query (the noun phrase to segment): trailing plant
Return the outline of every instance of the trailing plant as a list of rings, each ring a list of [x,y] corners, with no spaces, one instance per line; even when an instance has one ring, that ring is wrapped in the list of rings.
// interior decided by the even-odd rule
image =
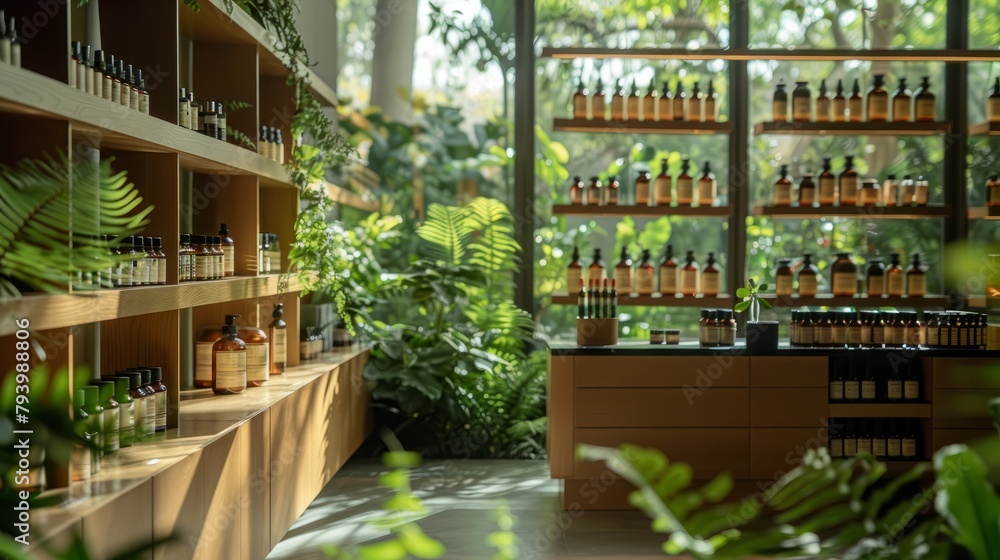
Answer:
[[[738,313],[749,311],[749,322],[758,322],[761,308],[768,309],[772,307],[768,301],[760,297],[760,294],[766,290],[768,286],[767,284],[757,285],[755,279],[751,277],[747,279],[747,283],[745,287],[737,288],[736,295],[740,300],[734,306],[734,311]]]
[[[236,140],[238,144],[247,149],[253,151],[257,151],[258,147],[256,142],[255,142],[243,132],[231,126],[227,126],[226,131],[227,136]],[[253,104],[237,100],[221,100],[227,114],[232,112],[253,107]]]
[[[112,158],[96,164],[84,159],[71,160],[61,152],[54,156],[23,160],[15,168],[0,165],[0,297],[17,297],[25,289],[54,293],[67,292],[74,277],[100,278],[102,272],[121,260],[113,257],[98,234],[121,236],[134,234],[147,223],[146,217],[153,207],[142,207],[142,199],[124,172],[112,172]]]

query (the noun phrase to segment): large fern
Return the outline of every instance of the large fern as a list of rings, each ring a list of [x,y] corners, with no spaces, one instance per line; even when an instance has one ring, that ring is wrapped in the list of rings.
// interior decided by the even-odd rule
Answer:
[[[473,230],[472,224],[468,219],[468,212],[465,207],[446,206],[439,204],[431,204],[428,210],[427,219],[421,227],[417,229],[417,233],[420,238],[427,242],[426,248],[432,257],[443,262],[448,265],[457,265],[462,264],[466,250],[465,244],[468,237]]]
[[[467,206],[467,218],[472,229],[480,233],[477,239],[470,243],[468,247],[470,253],[468,263],[483,270],[486,275],[486,298],[489,303],[493,304],[502,299],[509,299],[513,288],[511,272],[517,269],[520,247],[513,237],[513,219],[507,207],[499,200],[480,197],[471,201]]]
[[[23,160],[15,167],[0,166],[0,297],[16,297],[21,294],[16,282],[36,290],[51,293],[67,292],[73,273],[95,273],[110,267],[115,261],[104,244],[97,236],[103,234],[119,236],[132,234],[146,224],[146,217],[152,208],[139,209],[142,202],[133,184],[128,183],[125,173],[112,173],[110,158],[97,164],[81,160],[70,160],[61,152],[57,157],[46,156],[38,160]]]

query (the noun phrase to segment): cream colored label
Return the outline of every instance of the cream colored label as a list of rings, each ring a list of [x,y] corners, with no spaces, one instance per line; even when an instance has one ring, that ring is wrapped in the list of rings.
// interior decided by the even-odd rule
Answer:
[[[730,325],[730,326],[719,326],[720,336],[720,344],[724,346],[731,346],[735,345],[735,327]]]
[[[91,93],[92,87],[88,79],[87,74],[87,66],[81,63],[77,63],[77,79],[78,89]]]
[[[635,200],[637,205],[648,205],[649,201],[649,181],[637,181],[635,187]]]
[[[799,341],[802,345],[806,345],[806,346],[814,344],[814,328],[811,326],[800,326],[799,329]]]
[[[815,296],[817,292],[817,277],[814,275],[799,275],[799,296]]]
[[[847,176],[840,179],[840,200],[841,204],[847,204],[851,205],[856,204],[858,191],[858,180],[857,176]]]
[[[166,396],[166,392],[156,392],[153,396],[155,411],[155,423],[154,421],[155,430],[162,431],[166,429],[167,407]]]
[[[904,95],[902,96],[897,96],[893,101],[893,121],[907,121],[911,120],[911,115],[912,107],[910,98]]]
[[[836,181],[834,177],[820,177],[819,182],[819,191],[818,195],[820,204],[833,204],[836,198]]]
[[[832,439],[830,442],[830,453],[831,457],[843,457],[843,439]]]
[[[688,99],[687,108],[687,120],[694,121],[701,121],[703,120],[701,99],[692,97]]]
[[[889,457],[901,457],[901,441],[897,438],[891,438],[887,440],[887,451],[886,455]]]
[[[987,118],[989,122],[1000,122],[1000,97],[990,97],[987,102]]]
[[[710,345],[718,345],[721,339],[720,334],[720,328],[716,325],[705,325],[703,332],[703,338],[702,343]]]
[[[815,114],[815,120],[818,122],[828,122],[830,119],[830,102],[828,98],[824,97],[819,97],[816,99]]]
[[[885,276],[870,276],[867,281],[867,292],[868,296],[880,296],[884,295],[885,287]]]
[[[567,288],[569,293],[574,293],[581,287],[582,269],[577,267],[572,267],[567,269]]]
[[[860,188],[860,201],[862,205],[877,205],[879,201],[879,194],[878,190],[870,188]]]
[[[936,104],[934,99],[918,99],[916,102],[916,116],[918,120],[935,120],[936,116]]]
[[[848,329],[843,326],[834,326],[832,329],[832,333],[833,343],[836,345],[842,345],[847,343],[848,333]]]
[[[851,98],[848,100],[849,114],[849,120],[853,122],[859,122],[863,121],[862,102],[860,98]]]
[[[287,343],[287,334],[286,329],[282,328],[280,329],[276,328],[272,330],[271,337],[274,344],[274,363],[286,363]]]
[[[655,199],[657,204],[670,204],[672,196],[671,189],[671,179],[669,177],[657,177],[654,182]]]
[[[816,197],[816,190],[814,186],[812,187],[800,187],[799,196],[800,206],[811,206],[817,202]]]
[[[916,443],[914,439],[910,438],[903,438],[901,442],[902,456],[905,457],[916,457]]]
[[[887,96],[883,95],[868,96],[868,120],[886,120],[888,109],[888,103]]]
[[[776,295],[783,296],[790,296],[793,292],[793,277],[789,275],[776,276]]]
[[[677,181],[677,194],[678,202],[682,204],[690,204],[693,199],[693,179],[689,178],[679,178]]]
[[[606,106],[603,95],[595,95],[591,101],[591,110],[594,119],[606,119]]]
[[[149,275],[149,283],[154,284],[159,281],[160,271],[159,260],[154,258],[150,258],[152,259],[147,259],[148,263]]]
[[[904,282],[902,273],[896,273],[887,275],[887,289],[888,295],[894,296],[898,295],[902,295],[904,291],[903,286]]]
[[[908,295],[913,296],[923,296],[926,292],[926,275],[909,275],[908,282]]]
[[[200,342],[196,342],[195,381],[202,381],[207,383],[211,383],[212,356],[212,352],[215,341],[209,342]]]
[[[695,295],[698,291],[698,275],[697,271],[681,270],[681,292],[686,295]]]
[[[813,331],[816,337],[816,343],[823,345],[829,345],[833,343],[833,329],[830,327],[826,327],[822,328],[818,328]],[[845,387],[849,384],[852,382],[846,382]]]
[[[846,400],[858,400],[860,397],[860,389],[858,381],[854,380],[850,380],[844,382],[844,395]]]
[[[135,110],[139,110],[139,95],[138,91],[132,88],[129,88],[129,107]]]
[[[154,259],[158,263],[157,272],[157,283],[162,285],[166,283],[167,263],[167,259]]]
[[[214,352],[214,356],[215,378],[214,387],[223,388],[230,388],[245,387],[247,379],[247,350],[237,350],[235,351],[220,351]]]
[[[588,274],[587,281],[588,283],[592,281],[598,282],[603,281],[606,277],[606,272],[604,267],[591,265],[588,269]]]
[[[852,457],[857,455],[858,448],[857,445],[857,439],[852,438],[848,438],[844,440],[844,456],[848,457]]]
[[[684,100],[680,97],[674,97],[672,105],[672,119],[675,121],[680,121],[685,120],[685,105]]]
[[[179,113],[178,117],[179,125],[185,128],[190,128],[190,105],[186,102],[179,102],[178,109],[179,109]]]
[[[136,422],[136,440],[142,440],[155,432],[155,405],[154,400],[150,397],[141,397],[134,400],[135,407],[134,411]]]
[[[643,99],[642,108],[642,112],[643,120],[650,121],[654,120],[655,116],[656,103],[656,99],[651,95],[647,94]]]
[[[120,96],[119,99],[119,104],[125,107],[130,107],[130,100],[131,88],[124,84],[120,84],[119,89]]]
[[[915,400],[919,399],[919,382],[912,380],[908,380],[904,382],[904,399],[911,400]]]
[[[775,185],[774,205],[787,206],[791,204],[791,185],[782,183]]]
[[[135,429],[135,402],[133,401],[125,403],[120,403],[121,423],[122,430]]]
[[[876,389],[876,385],[874,380],[863,380],[861,384],[861,398],[864,400],[870,400],[875,399]]]
[[[807,97],[793,97],[793,119],[799,121],[809,121],[811,118],[810,99]]]
[[[636,271],[637,291],[640,294],[648,295],[653,293],[654,289],[654,276],[652,268],[641,267]]]
[[[788,120],[788,116],[787,114],[788,110],[786,101],[773,101],[773,121],[778,122],[784,122]]]
[[[246,362],[247,364],[247,377],[248,381],[267,381],[269,374],[269,343],[246,344],[247,350]]]
[[[215,267],[216,277],[220,278],[224,276],[226,266],[224,253],[218,253],[215,258]]]
[[[857,453],[871,453],[871,440],[866,437],[857,439]]]
[[[235,269],[235,262],[234,245],[231,244],[227,245],[223,245],[224,257],[224,268],[226,275],[230,276],[234,275]]]
[[[891,400],[898,400],[903,398],[903,385],[901,381],[897,379],[889,379],[887,387],[887,398]]]
[[[104,449],[109,450],[119,449],[120,445],[120,432],[121,428],[120,419],[120,408],[115,408],[107,407],[105,410],[105,423],[104,427],[105,431],[105,436]]]
[[[834,401],[844,400],[844,385],[843,381],[834,380],[830,382],[829,387],[829,400]]]
[[[847,294],[852,295],[856,293],[857,287],[857,281],[855,273],[841,272],[832,274],[832,291],[836,294]]]
[[[581,94],[576,94],[573,101],[574,107],[574,118],[579,119],[584,119],[588,118],[587,115],[588,105],[586,96]]]
[[[141,113],[149,115],[149,95],[142,93],[144,94],[139,94],[138,103],[138,109]]]
[[[702,290],[705,295],[718,295],[720,288],[720,273],[704,273],[702,279]]]
[[[846,107],[846,100],[842,99],[834,99],[831,104],[832,109],[831,110],[832,118],[833,122],[844,122],[847,120]]]
[[[102,84],[101,89],[101,96],[106,100],[111,101],[113,92],[113,80],[108,76],[104,76],[101,81]]]
[[[673,295],[678,292],[677,285],[677,275],[676,268],[671,268],[661,267],[659,275],[660,279],[660,292],[665,295]]]
[[[658,109],[657,120],[663,121],[672,120],[673,116],[673,108],[672,99],[661,97],[658,101]]]
[[[620,267],[616,266],[614,270],[614,277],[616,288],[620,294],[630,294],[632,291],[632,271],[630,267]]]
[[[874,345],[879,346],[885,344],[885,334],[886,330],[882,325],[877,325],[872,328],[872,341]]]
[[[197,255],[194,257],[195,265],[195,278],[201,280],[208,278],[210,275],[211,260],[209,255]]]
[[[905,342],[906,336],[905,328],[898,326],[894,326],[890,328],[889,338],[886,342],[891,345],[900,346]]]
[[[702,120],[708,122],[714,122],[716,119],[716,105],[715,100],[707,98],[704,101],[704,105],[703,116]]]
[[[149,266],[148,259],[144,258],[139,258],[134,261],[134,265],[132,273],[132,285],[145,285],[149,284]]]
[[[874,438],[872,441],[872,454],[876,457],[882,457],[886,456],[886,440],[883,438]]]
[[[716,180],[703,180],[699,179],[698,184],[698,197],[700,205],[711,205],[714,203],[716,194]]]

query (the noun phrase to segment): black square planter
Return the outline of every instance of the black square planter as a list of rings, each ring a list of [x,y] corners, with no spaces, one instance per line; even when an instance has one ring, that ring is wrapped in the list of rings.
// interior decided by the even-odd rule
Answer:
[[[746,346],[748,355],[767,355],[776,353],[778,347],[779,331],[779,323],[775,321],[767,321],[765,322],[748,322],[746,325]]]

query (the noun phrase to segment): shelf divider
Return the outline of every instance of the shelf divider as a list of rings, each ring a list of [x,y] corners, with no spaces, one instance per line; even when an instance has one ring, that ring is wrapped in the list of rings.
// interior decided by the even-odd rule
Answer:
[[[952,121],[920,122],[763,122],[755,124],[753,128],[755,136],[764,135],[818,135],[822,136],[837,135],[902,136],[927,136],[949,133],[952,127]]]
[[[973,124],[968,126],[968,134],[971,136],[1000,136],[1000,122],[985,122],[983,123]]]
[[[932,418],[932,403],[908,403],[904,402],[894,403],[853,403],[829,403],[829,416],[840,418]]]
[[[940,205],[883,207],[885,206],[862,206],[858,207],[838,206],[801,207],[797,206],[777,206],[766,205],[753,207],[752,215],[791,219],[796,218],[808,219],[812,218],[837,217],[864,219],[908,219],[949,216],[949,207]]]
[[[728,134],[733,127],[729,121],[717,122],[663,121],[621,121],[556,118],[553,123],[553,131],[570,132],[605,133],[609,134],[632,133],[667,134],[682,135],[697,135]]]
[[[727,217],[731,215],[731,209],[727,206],[666,206],[610,205],[603,206],[581,205],[574,205],[553,205],[553,215],[604,217],[647,216],[677,216],[700,217]]]

